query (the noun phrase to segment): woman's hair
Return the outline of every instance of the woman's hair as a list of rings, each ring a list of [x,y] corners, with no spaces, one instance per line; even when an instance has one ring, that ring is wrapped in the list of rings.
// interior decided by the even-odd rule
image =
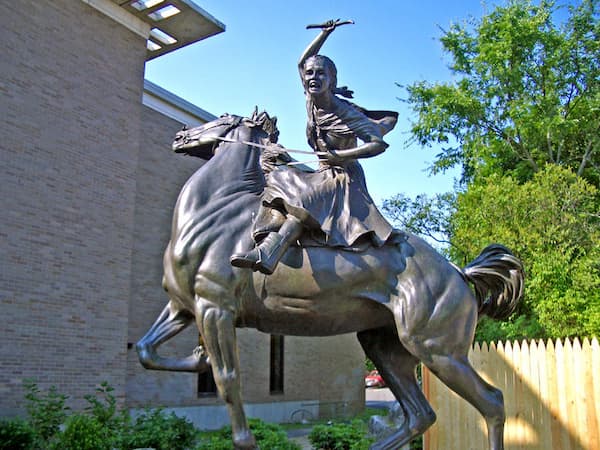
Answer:
[[[326,56],[317,54],[309,57],[304,63],[305,65],[309,60],[313,60],[322,62],[324,68],[328,71],[331,78],[331,87],[330,85],[331,90],[335,92],[337,85],[337,69],[334,63],[331,59]]]
[[[316,60],[321,62],[325,68],[329,73],[331,80],[331,84],[330,88],[332,92],[336,95],[342,96],[346,98],[353,98],[353,91],[349,90],[347,86],[339,87],[337,85],[337,69],[334,63],[331,59],[326,56],[322,55],[315,55],[306,59],[305,63],[311,59]]]

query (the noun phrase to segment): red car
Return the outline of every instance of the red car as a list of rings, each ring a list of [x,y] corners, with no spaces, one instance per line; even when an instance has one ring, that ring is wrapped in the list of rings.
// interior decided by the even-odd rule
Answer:
[[[365,387],[369,388],[374,387],[380,388],[381,387],[385,387],[385,382],[377,370],[374,370],[370,372],[365,376]]]

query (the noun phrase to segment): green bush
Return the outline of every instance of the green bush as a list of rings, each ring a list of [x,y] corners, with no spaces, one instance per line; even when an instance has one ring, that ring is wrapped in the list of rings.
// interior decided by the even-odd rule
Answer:
[[[271,423],[267,423],[259,419],[249,419],[249,426],[257,441],[261,448],[265,449],[292,450],[299,448],[298,445],[288,440],[287,434],[283,428],[279,425]]]
[[[68,396],[58,393],[56,386],[51,386],[47,392],[41,391],[37,385],[31,380],[26,380],[24,384],[25,390],[27,391],[25,396],[26,402],[25,406],[28,414],[28,421],[35,434],[36,447],[43,448],[48,447],[51,440],[59,431],[60,425],[64,423],[70,408],[65,405]]]
[[[0,450],[28,450],[33,446],[35,439],[35,433],[34,431],[28,422],[22,419],[14,419],[10,420],[0,420]]]
[[[111,450],[113,446],[112,434],[97,418],[83,414],[76,414],[69,416],[65,424],[64,430],[56,435],[54,440],[48,448],[51,450]]]
[[[85,398],[88,403],[88,407],[85,410],[89,417],[93,418],[95,422],[102,427],[104,439],[108,442],[110,442],[111,448],[127,449],[127,445],[130,440],[131,426],[130,414],[124,409],[118,412],[116,399],[112,393],[115,390],[106,382],[102,382],[94,395],[86,395]]]
[[[114,422],[119,420],[117,413],[116,399],[111,393],[115,390],[105,381],[100,384],[100,387],[96,389],[96,395],[90,395],[83,396],[89,404],[85,411],[95,418],[100,424],[111,427],[110,426],[119,425]]]
[[[126,449],[149,447],[159,450],[182,450],[192,448],[199,434],[192,423],[173,414],[167,415],[160,410],[149,410],[132,422],[126,410],[118,411],[116,398],[112,395],[113,388],[104,381],[96,391],[95,395],[85,395],[88,405],[84,413],[68,415],[69,408],[65,404],[68,396],[58,393],[54,386],[44,393],[33,381],[29,380],[25,383],[27,420],[18,420],[4,421],[0,423],[0,450],[38,449],[49,450],[97,450]]]
[[[149,447],[159,450],[184,450],[191,447],[194,443],[198,434],[193,424],[185,419],[178,417],[172,413],[169,416],[159,409],[147,411],[136,419],[129,432],[129,436],[125,444],[127,448],[134,448]]]
[[[417,438],[413,439],[410,443],[410,450],[423,450],[423,438],[424,437],[420,436]]]
[[[252,432],[256,439],[258,446],[263,450],[300,450],[301,447],[297,444],[288,440],[286,432],[281,426],[276,424],[266,423],[259,419],[249,419],[249,425]],[[232,432],[230,426],[226,426],[213,433],[204,433],[201,441],[196,450],[233,450],[232,439]]]
[[[65,404],[68,396],[58,393],[54,386],[44,393],[33,381],[27,381],[26,386],[26,408],[28,412],[27,420],[16,419],[0,421],[0,450],[110,450],[115,449],[126,450],[138,448],[152,448],[158,450],[183,450],[194,448],[201,450],[233,450],[231,438],[231,427],[225,427],[217,432],[200,434],[190,422],[173,414],[167,415],[161,409],[148,410],[133,421],[125,410],[118,410],[116,398],[112,395],[113,388],[103,381],[95,394],[85,396],[88,406],[83,413],[68,414],[69,409]],[[249,425],[261,449],[266,450],[300,450],[300,446],[288,440],[286,432],[281,426],[263,422],[257,419],[249,419]]]
[[[219,434],[209,435],[203,437],[195,448],[195,450],[233,450],[233,446],[231,438],[227,438]]]
[[[350,423],[337,423],[326,425],[316,425],[312,430],[308,438],[314,448],[325,450],[367,450],[374,440],[367,437],[367,426],[362,420],[354,420]]]

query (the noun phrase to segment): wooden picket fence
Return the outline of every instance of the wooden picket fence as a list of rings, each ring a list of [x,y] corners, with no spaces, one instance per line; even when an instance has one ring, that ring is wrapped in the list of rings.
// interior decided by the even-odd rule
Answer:
[[[600,450],[600,349],[598,338],[580,340],[521,342],[475,345],[469,357],[473,366],[485,380],[503,391],[507,417],[505,429],[505,450]],[[424,436],[424,450],[488,450],[487,435],[484,420],[472,406],[452,392],[425,368],[423,374],[423,389],[439,419]]]

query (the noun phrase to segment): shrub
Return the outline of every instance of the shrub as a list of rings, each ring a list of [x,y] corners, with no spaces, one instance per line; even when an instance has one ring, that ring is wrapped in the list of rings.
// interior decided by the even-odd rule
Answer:
[[[172,412],[169,416],[159,409],[147,410],[143,415],[139,416],[131,427],[125,447],[134,448],[149,447],[158,450],[184,450],[191,447],[195,442],[197,435],[197,431],[192,423],[183,418],[178,417]]]
[[[35,433],[29,423],[21,419],[14,419],[10,420],[0,420],[0,450],[26,450],[31,448],[35,440]]]
[[[353,420],[350,424],[344,423],[324,425],[316,425],[312,430],[308,438],[314,448],[325,450],[364,450],[368,449],[373,440],[367,437],[367,426],[363,421],[357,420]]]
[[[49,450],[95,450],[128,449],[145,447],[160,450],[185,450],[193,447],[199,434],[191,422],[172,414],[164,414],[160,409],[148,410],[132,422],[127,410],[118,410],[116,398],[112,395],[113,388],[103,381],[94,394],[84,396],[89,404],[84,413],[68,415],[69,408],[65,404],[68,396],[58,393],[54,385],[46,392],[41,391],[33,381],[29,380],[25,384],[26,392],[26,407],[28,414],[28,420],[0,421],[0,450],[40,449]],[[211,449],[228,448],[224,447],[210,446]]]
[[[64,431],[56,435],[55,439],[48,448],[51,450],[111,450],[113,447],[112,437],[109,431],[97,418],[83,414],[73,414],[66,420]]]
[[[125,410],[118,411],[116,398],[111,393],[115,390],[106,382],[102,382],[94,395],[86,395],[85,398],[89,405],[85,410],[88,415],[93,418],[96,423],[100,425],[103,431],[105,440],[111,443],[111,448],[125,448],[129,438],[131,422],[128,412]],[[91,422],[89,426],[93,426]]]
[[[263,450],[300,450],[300,446],[287,438],[287,434],[281,426],[276,424],[266,423],[259,419],[249,419],[249,426],[256,439],[258,446]],[[204,437],[200,443],[195,450],[233,450],[232,440],[232,432],[230,426],[225,426],[215,433],[205,433]]]
[[[423,438],[424,437],[420,436],[417,438],[413,439],[410,443],[410,450],[423,450]]]
[[[86,410],[90,415],[97,419],[98,422],[103,425],[111,425],[117,417],[116,412],[117,414],[116,400],[112,393],[115,390],[105,381],[100,384],[100,387],[96,389],[96,395],[89,394],[84,397],[89,405]]]
[[[58,393],[56,386],[51,386],[47,392],[41,391],[37,385],[31,380],[26,380],[24,384],[25,390],[27,391],[25,397],[29,423],[34,433],[36,443],[35,446],[42,448],[48,447],[51,440],[59,431],[59,427],[66,420],[67,414],[70,408],[65,405],[68,396]]]
[[[233,446],[231,438],[227,438],[219,434],[208,436],[203,437],[200,442],[196,447],[195,450],[233,450]]]
[[[279,425],[271,423],[266,423],[259,419],[249,419],[249,425],[261,449],[270,450],[300,450],[300,446],[294,442],[288,440],[287,434],[283,428]]]

